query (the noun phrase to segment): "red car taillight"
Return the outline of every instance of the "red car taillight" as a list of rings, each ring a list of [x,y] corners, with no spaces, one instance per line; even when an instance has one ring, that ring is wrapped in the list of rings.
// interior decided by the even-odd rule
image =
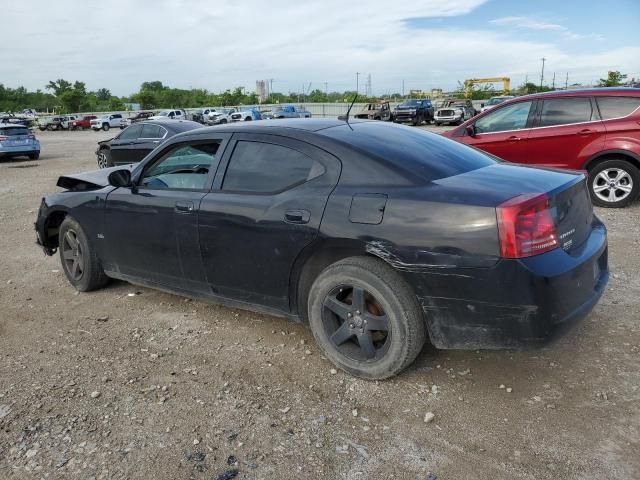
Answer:
[[[0,142],[7,140],[8,137],[6,136],[0,136]]]
[[[500,255],[505,258],[522,258],[540,254],[555,249],[559,244],[554,223],[549,206],[549,197],[545,194],[524,194],[513,198],[499,205],[496,210],[497,214],[500,249]]]

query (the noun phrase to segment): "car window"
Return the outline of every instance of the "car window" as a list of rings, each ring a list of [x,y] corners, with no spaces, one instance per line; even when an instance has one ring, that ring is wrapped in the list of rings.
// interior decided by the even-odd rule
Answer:
[[[586,97],[568,97],[566,98],[561,98],[545,99],[541,110],[539,126],[545,126],[564,125],[583,122],[589,122],[592,118],[592,106],[590,98]]]
[[[166,130],[162,127],[158,125],[149,124],[145,124],[143,127],[142,134],[139,136],[142,138],[161,138],[165,136]]]
[[[526,128],[527,120],[532,105],[531,101],[517,103],[493,110],[488,114],[478,119],[475,123],[475,128],[477,133],[486,133],[516,130]]]
[[[295,186],[322,175],[325,171],[323,166],[306,155],[290,148],[273,144],[259,142],[239,141],[236,145],[224,178],[223,190],[263,193],[275,193]]]
[[[141,133],[142,127],[139,125],[134,125],[124,129],[118,137],[119,140],[125,140],[136,139],[141,137]]]
[[[174,148],[145,170],[140,183],[142,187],[158,189],[205,189],[209,171],[214,170],[218,163],[217,153],[221,142],[212,142],[204,144],[181,145]]]
[[[633,112],[640,107],[640,97],[596,97],[601,116],[605,120],[615,118],[625,117]]]

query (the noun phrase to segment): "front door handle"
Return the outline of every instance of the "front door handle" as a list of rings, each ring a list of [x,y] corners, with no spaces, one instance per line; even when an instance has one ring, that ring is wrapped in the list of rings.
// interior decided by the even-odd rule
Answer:
[[[175,205],[175,211],[179,213],[192,213],[194,210],[194,206],[193,202],[187,201],[178,201]]]
[[[578,135],[585,136],[587,136],[594,132],[593,131],[589,129],[583,129],[578,132]]]
[[[522,140],[521,139],[521,138],[517,136],[511,136],[507,138],[507,141],[513,142]]]
[[[287,210],[285,213],[285,221],[288,223],[305,224],[309,222],[310,218],[310,212],[306,210]]]

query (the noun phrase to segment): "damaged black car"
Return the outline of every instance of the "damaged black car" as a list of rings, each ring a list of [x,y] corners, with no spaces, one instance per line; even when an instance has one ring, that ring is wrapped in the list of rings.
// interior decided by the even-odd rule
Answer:
[[[43,198],[36,222],[37,241],[49,256],[58,251],[66,277],[81,292],[99,289],[112,278],[209,301],[285,317],[308,324],[320,348],[335,365],[356,376],[376,380],[396,375],[412,363],[427,341],[439,348],[513,348],[542,345],[588,314],[603,292],[608,280],[606,228],[593,213],[583,173],[505,164],[479,151],[428,132],[381,122],[310,119],[242,123],[192,130],[172,137],[138,164],[61,177],[57,185],[65,190]]]

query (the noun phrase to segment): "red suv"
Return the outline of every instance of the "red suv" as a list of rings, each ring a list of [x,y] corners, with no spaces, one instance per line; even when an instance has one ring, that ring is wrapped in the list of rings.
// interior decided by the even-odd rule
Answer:
[[[589,174],[589,187],[593,204],[605,207],[624,207],[636,199],[640,191],[640,88],[600,88],[549,92],[519,97],[508,101],[469,120],[456,129],[446,132],[445,136],[488,152],[508,161],[552,167],[587,170]]]

